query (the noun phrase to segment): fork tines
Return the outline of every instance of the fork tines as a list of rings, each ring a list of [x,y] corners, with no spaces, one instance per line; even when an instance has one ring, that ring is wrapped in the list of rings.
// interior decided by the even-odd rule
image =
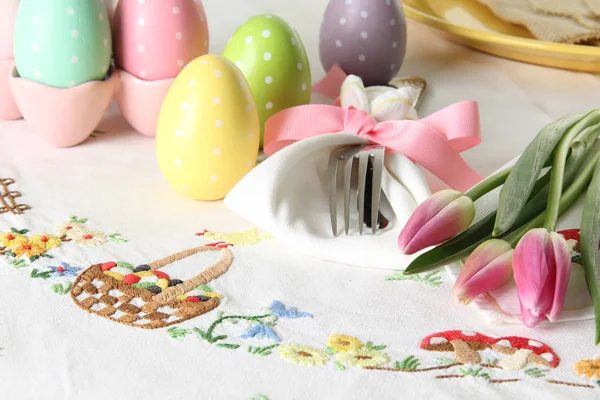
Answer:
[[[359,232],[362,236],[364,222],[370,226],[373,234],[377,231],[384,161],[385,148],[381,146],[354,146],[335,150],[331,153],[329,161],[330,204],[331,224],[334,237],[338,236],[337,221],[337,192],[339,178],[343,179],[344,217],[345,232],[348,236],[350,221],[350,201],[351,193],[355,188],[357,195],[357,206],[359,226]],[[357,176],[357,188],[352,187],[353,170]],[[365,211],[370,212],[370,219],[365,221]],[[366,192],[369,197],[365,202]]]

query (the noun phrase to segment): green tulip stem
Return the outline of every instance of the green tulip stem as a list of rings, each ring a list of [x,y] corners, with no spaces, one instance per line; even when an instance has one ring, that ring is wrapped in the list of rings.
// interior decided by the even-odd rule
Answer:
[[[563,194],[559,198],[556,211],[557,217],[568,209],[574,202],[578,200],[580,196],[587,188],[593,176],[596,163],[600,160],[600,150],[597,150],[593,157],[585,166],[581,171],[575,180]],[[547,210],[536,217],[506,239],[514,248],[523,236],[530,230],[544,226],[544,222],[547,218],[549,205]]]
[[[587,126],[577,122],[575,126],[568,130],[558,144],[553,158],[548,200],[544,224],[544,227],[549,231],[555,231],[559,213],[560,203],[563,187],[563,183],[566,161],[569,151],[571,145],[582,131],[587,131],[584,136],[588,139],[592,137],[598,125]],[[583,121],[588,120],[585,117]]]
[[[592,126],[585,130],[582,134],[581,138],[578,139],[578,141],[583,142],[589,150],[593,145],[600,135],[600,124],[596,125]]]
[[[481,182],[464,194],[474,201],[482,197],[489,192],[503,185],[508,177],[508,176],[512,170],[512,166],[500,171]]]

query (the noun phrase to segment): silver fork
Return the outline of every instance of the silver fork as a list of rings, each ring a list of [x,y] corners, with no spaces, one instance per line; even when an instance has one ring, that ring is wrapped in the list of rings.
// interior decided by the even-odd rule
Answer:
[[[364,222],[370,225],[373,235],[377,231],[378,223],[385,149],[383,146],[354,146],[334,150],[330,155],[328,169],[330,188],[330,194],[329,198],[332,230],[334,236],[338,237],[337,220],[337,208],[338,182],[339,178],[343,178],[344,216],[345,235],[348,235],[350,222],[350,196],[353,189],[352,184],[353,166],[358,165],[357,178],[358,184],[357,189],[357,209],[359,216],[359,232],[362,236]],[[364,217],[366,205],[370,210],[370,219],[366,221]],[[366,192],[370,193],[367,205],[365,202]],[[367,184],[368,177],[371,178]]]

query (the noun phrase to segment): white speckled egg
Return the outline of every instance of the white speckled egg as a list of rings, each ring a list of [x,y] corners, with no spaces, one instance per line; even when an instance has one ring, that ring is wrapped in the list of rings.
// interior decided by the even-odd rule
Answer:
[[[110,66],[111,52],[111,34],[109,20],[106,8],[102,1],[45,0],[26,0],[21,2],[17,15],[14,36],[14,56],[17,69],[21,77],[39,82],[46,85],[59,88],[68,88],[91,81],[104,79]]]
[[[258,114],[253,97],[247,82],[240,70],[230,61],[222,57],[208,54],[193,61],[177,76],[164,101],[158,123],[156,142],[157,157],[160,169],[169,184],[175,189],[187,197],[198,200],[222,200],[236,183],[255,166],[258,153],[260,131]]]

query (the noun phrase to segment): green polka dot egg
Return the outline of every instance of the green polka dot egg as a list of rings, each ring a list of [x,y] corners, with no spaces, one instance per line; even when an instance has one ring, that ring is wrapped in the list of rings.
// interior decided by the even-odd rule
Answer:
[[[223,52],[223,56],[236,64],[244,74],[250,86],[258,108],[261,126],[261,148],[264,131],[264,123],[274,114],[284,109],[309,103],[311,95],[311,76],[310,67],[304,46],[297,32],[283,19],[274,15],[261,15],[252,18],[238,28]]]
[[[95,80],[104,80],[109,69],[112,49],[110,25],[106,7],[102,1],[80,0],[22,0],[17,14],[14,35],[14,58],[19,75],[24,78],[57,88],[67,88]]]

